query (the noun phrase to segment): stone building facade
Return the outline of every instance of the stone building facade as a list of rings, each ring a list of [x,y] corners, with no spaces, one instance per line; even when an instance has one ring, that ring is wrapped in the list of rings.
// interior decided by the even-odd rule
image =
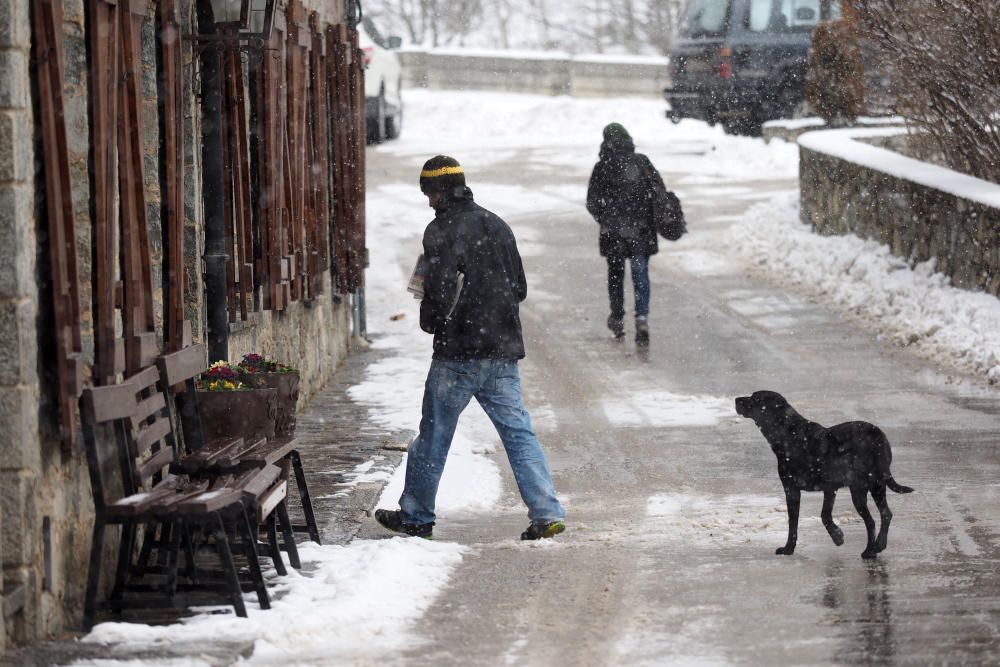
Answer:
[[[79,628],[94,509],[84,447],[73,405],[81,387],[123,377],[144,356],[207,340],[212,313],[224,307],[230,326],[213,334],[232,362],[253,351],[301,369],[303,398],[320,388],[348,353],[352,338],[352,307],[363,284],[364,252],[362,83],[350,0],[278,0],[276,27],[268,43],[218,55],[220,63],[234,63],[220,81],[244,106],[222,108],[227,129],[223,174],[206,165],[206,62],[202,44],[189,38],[205,29],[208,0],[5,0],[0,3],[0,564],[0,650]],[[224,187],[227,254],[228,301],[212,301],[207,292],[206,237],[215,201],[205,190],[213,174]],[[119,91],[106,99],[96,92],[102,61],[120,68],[107,84]],[[261,151],[271,132],[276,146],[292,146],[282,160],[265,160]],[[262,50],[285,59],[266,74],[256,59]],[[262,185],[276,178],[291,185],[280,200]],[[148,327],[136,329],[139,309],[131,301],[137,293],[148,312]],[[111,231],[111,257],[100,252],[99,224]],[[136,93],[132,127],[127,125],[130,76]],[[134,129],[139,147],[127,161],[128,129]],[[131,254],[144,259],[138,277],[126,266]],[[103,25],[117,35],[106,45],[96,32]],[[265,129],[253,123],[268,112],[276,124]],[[57,213],[68,235],[61,238],[52,223]],[[115,213],[101,224],[102,201]],[[116,279],[110,287],[100,282],[101,270]],[[129,60],[129,40],[134,38],[134,60]],[[118,343],[129,355],[120,364]],[[265,219],[268,205],[280,216]],[[139,229],[134,248],[125,242]],[[285,97],[286,88],[306,101]],[[114,297],[103,302],[99,287]]]

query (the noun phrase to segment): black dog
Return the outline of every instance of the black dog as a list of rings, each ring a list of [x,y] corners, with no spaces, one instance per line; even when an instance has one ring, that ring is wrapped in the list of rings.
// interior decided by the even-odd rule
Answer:
[[[788,519],[788,536],[786,545],[777,549],[776,554],[791,555],[796,545],[801,491],[823,491],[824,499],[821,514],[822,522],[836,545],[843,545],[843,532],[833,521],[832,511],[837,490],[845,486],[850,488],[853,504],[865,523],[868,541],[861,558],[871,559],[886,548],[888,531],[892,516],[886,500],[886,487],[897,493],[910,493],[914,489],[897,484],[890,473],[891,453],[889,441],[882,431],[872,424],[860,421],[848,422],[826,428],[799,415],[780,394],[770,391],[756,391],[751,396],[735,398],[736,414],[753,420],[769,443],[778,460],[778,473],[786,496]],[[881,516],[881,527],[876,539],[874,520],[867,507],[867,492],[872,495]]]

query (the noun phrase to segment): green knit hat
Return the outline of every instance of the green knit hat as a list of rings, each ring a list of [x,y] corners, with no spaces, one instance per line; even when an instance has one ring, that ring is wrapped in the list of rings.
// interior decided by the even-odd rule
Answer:
[[[632,138],[624,126],[617,122],[613,122],[605,126],[603,130],[603,134],[604,140],[631,141]]]
[[[438,192],[452,192],[457,187],[465,187],[464,171],[457,160],[448,156],[438,155],[425,162],[421,171],[419,180],[421,191],[425,193]]]

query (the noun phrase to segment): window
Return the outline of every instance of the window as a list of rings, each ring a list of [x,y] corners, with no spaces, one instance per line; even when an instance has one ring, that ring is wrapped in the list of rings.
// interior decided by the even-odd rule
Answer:
[[[820,19],[821,0],[751,0],[747,26],[751,31],[763,32],[811,31]]]
[[[371,19],[365,16],[362,21],[363,27],[365,31],[374,43],[383,48],[389,48],[386,40],[382,36]]]
[[[730,0],[690,0],[681,25],[682,34],[692,37],[706,35],[718,35],[724,33],[727,22],[729,11]]]

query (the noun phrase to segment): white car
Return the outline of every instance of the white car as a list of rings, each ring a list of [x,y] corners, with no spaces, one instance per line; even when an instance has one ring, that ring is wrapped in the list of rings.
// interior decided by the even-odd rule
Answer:
[[[370,18],[364,16],[359,33],[359,44],[364,54],[365,70],[364,78],[365,86],[367,126],[367,138],[370,143],[380,143],[385,140],[397,138],[401,132],[403,116],[403,108],[401,96],[402,72],[399,56],[396,52],[401,43],[401,39],[395,36],[383,38]]]

